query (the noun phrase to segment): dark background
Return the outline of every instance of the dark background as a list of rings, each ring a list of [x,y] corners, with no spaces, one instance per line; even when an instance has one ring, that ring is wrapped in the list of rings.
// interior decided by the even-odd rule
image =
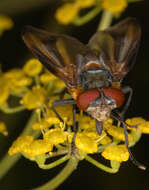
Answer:
[[[0,5],[0,13],[8,14],[12,17],[15,23],[14,28],[10,31],[5,32],[0,41],[0,60],[3,70],[5,71],[11,68],[24,66],[23,65],[26,59],[32,56],[23,43],[21,37],[21,31],[24,25],[30,25],[45,29],[54,32],[64,33],[75,36],[82,42],[87,43],[88,40],[96,30],[101,15],[99,15],[92,21],[87,24],[80,27],[70,26],[62,26],[57,24],[53,16],[55,11],[58,6],[60,1],[40,0],[36,4],[35,0],[1,0]],[[130,162],[123,163],[118,174],[109,174],[98,169],[96,167],[85,161],[81,161],[77,169],[58,189],[60,190],[73,189],[71,190],[80,189],[100,189],[105,190],[109,189],[114,190],[128,190],[133,189],[138,190],[143,189],[149,189],[149,136],[144,134],[139,142],[132,150],[132,151],[136,158],[147,166],[147,171],[142,171],[140,170]],[[128,75],[124,81],[124,84],[130,85],[134,90],[133,98],[129,109],[126,116],[127,117],[142,116],[149,121],[149,43],[149,1],[145,0],[145,1],[130,4],[127,9],[118,20],[114,20],[113,23],[117,22],[129,16],[137,18],[142,27],[142,39],[136,63],[132,71]],[[64,165],[48,171],[45,171],[38,168],[35,163],[22,158],[9,172],[0,183],[0,190],[8,189],[17,190],[27,190],[37,186],[43,184],[56,175]],[[6,115],[0,112],[0,120],[4,120],[7,124],[9,129],[9,137],[0,137],[1,148],[0,155],[7,151],[12,142],[20,133],[29,115],[26,111],[20,114]]]

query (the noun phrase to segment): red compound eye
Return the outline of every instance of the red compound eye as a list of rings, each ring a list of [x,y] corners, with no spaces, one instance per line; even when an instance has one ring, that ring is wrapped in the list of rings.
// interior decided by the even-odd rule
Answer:
[[[79,95],[77,98],[76,102],[78,107],[83,110],[86,110],[91,102],[96,99],[96,98],[100,96],[100,91],[99,93],[98,89],[89,89],[91,90],[87,90],[85,91],[80,94]]]
[[[115,100],[118,108],[119,107],[123,104],[125,98],[124,94],[120,89],[112,88],[104,88],[103,90],[105,95]]]

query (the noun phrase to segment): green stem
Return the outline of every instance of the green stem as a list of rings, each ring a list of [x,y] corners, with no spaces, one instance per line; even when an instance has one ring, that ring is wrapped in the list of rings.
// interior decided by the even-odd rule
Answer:
[[[24,106],[20,106],[12,108],[11,108],[7,106],[1,106],[0,109],[1,111],[7,114],[11,114],[16,113],[22,111],[26,109]]]
[[[84,16],[82,17],[78,17],[80,16],[76,17],[76,18],[72,23],[78,26],[82,25],[88,22],[92,19],[101,11],[101,7],[99,5],[97,6]]]
[[[13,155],[15,156],[9,156],[6,152],[6,154],[2,160],[0,162],[0,179],[7,173],[9,169],[11,169],[14,164],[20,159],[21,155],[22,154]],[[21,134],[21,136],[26,135],[32,134],[32,136],[37,137],[35,136],[39,136],[39,132],[37,133],[38,132],[33,132],[32,129],[32,125],[37,119],[37,115],[35,111],[31,116],[31,117],[28,122],[25,128]]]
[[[106,11],[105,10],[102,14],[102,16],[98,27],[97,31],[103,30],[107,28],[111,25],[112,21],[112,16],[113,18],[112,14]]]
[[[55,167],[68,160],[70,156],[68,155],[65,156],[49,164],[40,164],[40,162],[37,162],[39,167],[43,169],[50,169]]]
[[[86,156],[85,159],[97,167],[101,169],[106,172],[110,173],[114,173],[118,172],[120,166],[119,164],[119,167],[115,168],[111,168],[104,165],[98,162],[89,156]]]
[[[67,179],[76,168],[78,164],[78,162],[79,160],[74,157],[71,157],[66,165],[62,171],[54,178],[47,183],[42,186],[39,187],[32,190],[53,190],[55,189]]]

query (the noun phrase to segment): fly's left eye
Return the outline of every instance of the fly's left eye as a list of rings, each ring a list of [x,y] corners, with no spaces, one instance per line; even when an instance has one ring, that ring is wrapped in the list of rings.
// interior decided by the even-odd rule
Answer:
[[[80,94],[79,95],[77,98],[76,102],[78,107],[82,110],[86,110],[91,102],[96,99],[96,98],[100,96],[100,91],[99,93],[98,89],[90,89],[92,90],[87,90],[83,92]]]
[[[104,88],[103,90],[105,95],[110,98],[114,99],[117,105],[117,107],[120,107],[124,102],[125,97],[123,92],[119,89],[113,88]]]

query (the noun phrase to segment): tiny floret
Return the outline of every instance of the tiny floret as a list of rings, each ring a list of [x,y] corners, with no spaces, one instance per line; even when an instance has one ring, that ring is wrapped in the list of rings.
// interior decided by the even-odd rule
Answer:
[[[63,5],[57,9],[56,14],[56,18],[59,23],[64,24],[66,25],[70,23],[74,20],[78,13],[80,9],[80,5],[79,7],[78,4],[74,3],[67,3]]]
[[[133,117],[135,118],[128,119],[127,118],[125,122],[129,125],[136,126],[136,128],[138,124],[139,125],[145,122],[146,120],[141,117]]]
[[[23,69],[25,73],[29,76],[34,76],[39,74],[42,70],[42,65],[39,60],[32,58],[34,59],[30,59],[30,60],[25,63],[27,64],[25,64]]]
[[[109,146],[105,148],[105,149],[102,153],[102,155],[105,159],[119,161],[117,162],[127,161],[129,158],[129,154],[125,146],[126,145],[111,145],[113,146]]]
[[[52,74],[48,72],[49,73],[44,73],[41,75],[40,76],[40,80],[43,84],[47,84],[51,82],[52,81],[54,81],[58,78],[56,77]]]
[[[112,125],[107,129],[108,134],[109,134],[113,137],[119,140],[124,141],[125,141],[124,131],[123,128]],[[129,142],[132,142],[133,141],[133,137],[129,134],[128,135]]]
[[[110,137],[106,136],[102,139],[101,138],[100,144],[104,145],[109,144],[113,141],[112,140]]]
[[[13,143],[11,147],[10,147],[8,152],[10,156],[11,155],[16,154],[16,153],[21,152],[33,142],[34,138],[31,136],[21,136],[17,138]]]
[[[149,134],[149,121],[145,121],[145,122],[139,125],[138,127],[141,131],[141,132],[145,134]]]
[[[86,153],[93,153],[97,152],[98,147],[96,141],[84,134],[78,133],[77,134],[75,142],[76,145],[79,150]]]
[[[56,129],[51,129],[44,134],[44,139],[51,144],[55,145],[65,142],[67,138],[67,135],[62,129],[58,128],[54,128]]]
[[[42,120],[38,122],[35,122],[32,126],[33,129],[36,130],[41,130],[49,128],[50,124],[44,119],[40,119]]]
[[[35,86],[31,91],[29,91],[26,93],[21,101],[21,105],[22,103],[26,108],[30,110],[33,109],[39,108],[43,106],[45,102],[47,94],[47,91],[43,88],[39,86]]]
[[[51,144],[46,141],[41,139],[36,139],[38,140],[35,140],[28,146],[24,148],[23,152],[29,156],[32,157],[38,156],[46,153],[51,151],[53,147]]]

